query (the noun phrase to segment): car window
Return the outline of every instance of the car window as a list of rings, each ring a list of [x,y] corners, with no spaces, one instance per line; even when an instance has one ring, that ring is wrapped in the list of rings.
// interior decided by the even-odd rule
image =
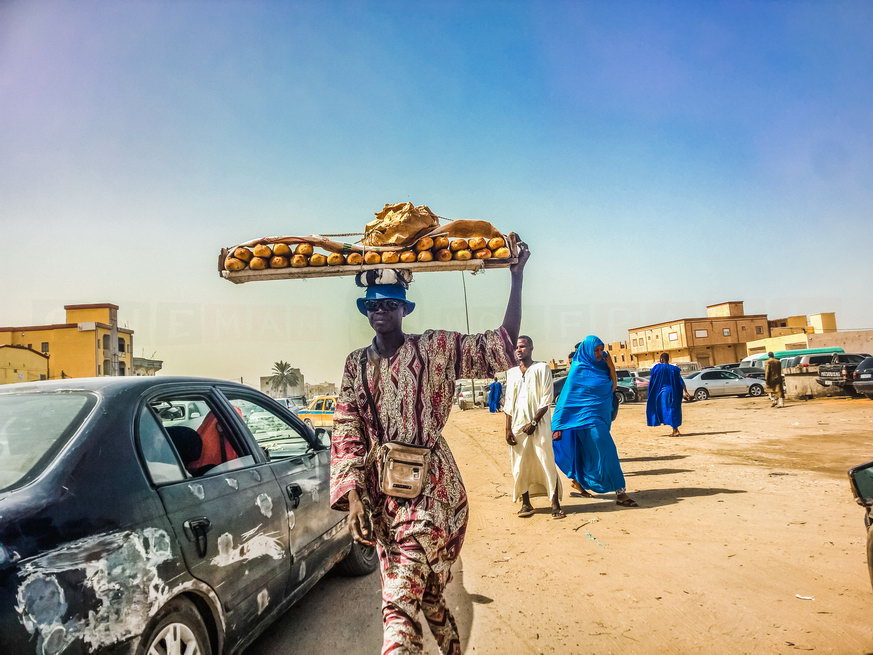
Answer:
[[[36,477],[43,470],[80,426],[82,422],[96,403],[96,398],[92,393],[20,393],[0,394],[0,491],[24,484]]]
[[[203,394],[160,395],[149,403],[177,452],[186,471],[196,477],[244,467],[255,463],[246,446],[236,436],[213,406],[212,401]]]
[[[728,379],[732,380],[740,378],[739,377],[739,376],[731,372],[727,371],[722,371],[722,378],[724,379]]]
[[[225,394],[232,405],[239,410],[252,436],[263,449],[268,452],[271,459],[298,456],[303,454],[310,450],[312,446],[301,431],[283,417],[269,408],[253,399],[241,396],[225,390]]]
[[[325,402],[324,409],[327,411],[334,411],[334,400],[332,399],[326,399]]]
[[[809,360],[809,364],[814,365],[819,365],[831,362],[832,356],[830,355],[816,355],[814,356],[810,356]]]
[[[860,355],[841,355],[838,360],[841,363],[858,363],[862,361],[864,357]]]
[[[693,379],[700,375],[700,373],[698,372],[694,372],[684,376],[684,379]]]
[[[701,374],[701,380],[715,380],[722,379],[721,371],[708,371],[710,372],[705,372]]]
[[[856,371],[860,371],[869,369],[873,367],[873,357],[867,357],[860,363],[856,369]]]
[[[316,401],[316,402],[313,409],[316,411],[321,411],[323,408],[324,404],[324,400],[319,399],[321,400]]]
[[[151,479],[154,484],[162,484],[180,481],[187,477],[176,452],[170,442],[167,434],[150,408],[146,405],[141,409],[137,425],[137,436],[144,463]]]

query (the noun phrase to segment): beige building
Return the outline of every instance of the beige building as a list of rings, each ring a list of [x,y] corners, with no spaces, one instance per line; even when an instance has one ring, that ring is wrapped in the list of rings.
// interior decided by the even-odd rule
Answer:
[[[137,376],[155,376],[162,368],[163,361],[149,358],[134,357],[132,358],[133,366],[133,374]]]
[[[743,301],[731,301],[708,306],[705,318],[682,318],[632,329],[628,333],[628,342],[631,354],[636,360],[636,366],[642,368],[654,366],[662,352],[669,353],[673,362],[696,362],[702,367],[737,362],[747,355],[747,342],[770,337],[770,326],[766,314],[745,314]]]
[[[813,335],[833,335],[838,332],[836,318],[833,312],[808,315],[800,315],[770,320],[770,335],[766,338],[753,340],[747,343],[747,355],[759,354],[769,352],[800,350],[811,348],[826,347],[822,345],[813,345],[811,339]]]
[[[619,341],[606,344],[606,348],[617,368],[636,368],[637,364],[637,359],[629,347],[629,342],[625,342]]]
[[[48,379],[54,379],[111,375],[132,375],[133,330],[119,327],[117,318],[118,306],[110,303],[65,305],[66,323],[59,324],[13,327],[0,327],[0,345],[22,346],[46,355],[48,359]]]

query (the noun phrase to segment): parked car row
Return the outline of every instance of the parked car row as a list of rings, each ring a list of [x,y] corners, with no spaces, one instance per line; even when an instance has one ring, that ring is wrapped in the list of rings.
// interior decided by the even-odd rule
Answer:
[[[843,353],[833,355],[830,361],[819,366],[817,382],[823,386],[835,387],[845,391],[853,392],[857,390],[855,386],[855,371],[867,360],[873,361],[869,354],[859,354]],[[870,366],[864,366],[860,374],[869,375]],[[863,388],[863,382],[870,378],[857,378]]]
[[[130,376],[13,384],[0,387],[0,636],[2,655],[45,653],[239,653],[337,564],[347,574],[363,576],[377,567],[376,551],[351,542],[345,514],[329,508],[329,439],[321,439],[288,408],[254,389],[220,380]]]

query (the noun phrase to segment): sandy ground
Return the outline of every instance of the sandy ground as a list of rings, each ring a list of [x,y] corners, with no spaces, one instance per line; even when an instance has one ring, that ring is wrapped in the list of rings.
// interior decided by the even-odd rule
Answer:
[[[534,499],[540,512],[525,520],[515,516],[502,416],[479,410],[454,412],[445,433],[460,464],[472,500],[468,537],[449,592],[468,653],[786,653],[800,650],[824,653],[873,653],[873,598],[866,568],[862,510],[852,501],[845,470],[873,458],[873,402],[865,399],[828,399],[794,403],[774,411],[766,399],[723,398],[685,405],[685,437],[669,438],[669,429],[644,427],[644,404],[623,405],[613,429],[630,492],[641,508],[617,508],[612,494],[594,499],[565,496],[566,520],[551,519],[545,498]],[[253,652],[375,653],[380,645],[378,576],[352,580],[330,575],[249,650]],[[427,653],[437,652],[429,635]]]

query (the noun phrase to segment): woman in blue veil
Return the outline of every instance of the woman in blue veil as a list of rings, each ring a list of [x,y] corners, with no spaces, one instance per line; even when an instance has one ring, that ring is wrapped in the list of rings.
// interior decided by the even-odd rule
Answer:
[[[578,347],[573,357],[568,376],[556,405],[552,421],[553,443],[556,465],[572,480],[572,485],[584,496],[590,497],[589,489],[597,493],[616,492],[617,505],[632,507],[638,506],[625,492],[625,482],[615,445],[610,432],[614,394],[616,383],[614,366],[604,350],[604,344],[597,336],[589,335]]]

